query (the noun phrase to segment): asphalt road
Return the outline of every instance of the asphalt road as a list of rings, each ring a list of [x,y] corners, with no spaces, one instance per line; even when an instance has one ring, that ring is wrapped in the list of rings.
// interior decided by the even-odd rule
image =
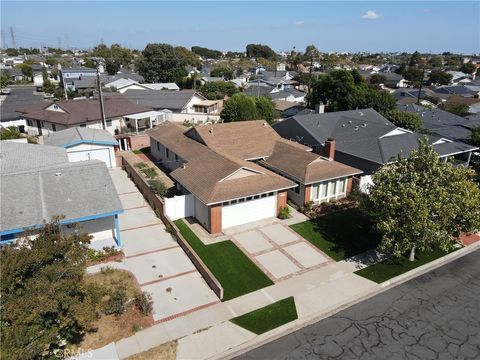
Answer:
[[[333,316],[265,345],[239,357],[239,359],[419,359],[480,359],[480,249],[470,254],[338,313]]]

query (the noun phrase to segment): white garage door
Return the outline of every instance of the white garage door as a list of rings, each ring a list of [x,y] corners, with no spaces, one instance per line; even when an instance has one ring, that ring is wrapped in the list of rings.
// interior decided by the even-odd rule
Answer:
[[[223,206],[222,209],[222,229],[255,221],[276,216],[276,195],[262,198]]]
[[[102,161],[106,163],[107,167],[112,167],[112,160],[110,154],[109,148],[98,148],[95,149],[75,151],[68,152],[69,161],[72,162],[77,161],[94,160],[98,160]]]

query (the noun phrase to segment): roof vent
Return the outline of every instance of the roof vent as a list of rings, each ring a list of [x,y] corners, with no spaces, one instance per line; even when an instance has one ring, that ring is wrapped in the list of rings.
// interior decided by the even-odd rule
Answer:
[[[265,121],[262,125],[265,127],[266,125],[267,127],[267,123]]]
[[[359,128],[359,126],[355,126],[354,130],[357,131]]]
[[[209,129],[209,133],[213,135],[214,131],[213,127]]]
[[[184,169],[186,168],[186,163],[182,163],[181,168]]]
[[[342,124],[341,127],[345,127],[346,125],[347,124]]]
[[[62,172],[56,172],[55,175],[57,177],[61,176],[62,174]]]
[[[348,124],[352,124],[352,123],[351,119],[349,122],[348,120]]]
[[[360,111],[359,114],[360,116],[364,116],[364,113]]]
[[[362,127],[366,127],[367,125],[367,123],[363,123],[362,126]]]

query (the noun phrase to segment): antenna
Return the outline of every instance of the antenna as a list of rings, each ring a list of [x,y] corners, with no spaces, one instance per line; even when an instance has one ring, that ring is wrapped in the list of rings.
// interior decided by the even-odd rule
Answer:
[[[12,26],[8,29],[10,29],[10,34],[12,43],[12,47],[15,48],[17,48],[17,46],[15,38],[14,30]]]

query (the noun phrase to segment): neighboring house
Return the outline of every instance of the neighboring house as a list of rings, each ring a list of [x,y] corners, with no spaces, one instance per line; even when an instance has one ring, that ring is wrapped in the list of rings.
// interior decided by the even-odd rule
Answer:
[[[245,94],[249,96],[266,96],[274,100],[281,100],[301,103],[305,102],[305,93],[301,91],[297,90],[293,88],[283,88],[279,89],[276,87],[260,83],[262,82],[250,82],[248,87],[244,91]]]
[[[155,110],[163,111],[166,109],[171,111],[171,121],[178,122],[189,122],[193,123],[212,122],[218,121],[220,117],[219,101],[208,100],[198,93],[193,90],[169,91],[171,90],[128,90],[123,95],[132,102],[137,104],[149,107]]]
[[[203,85],[208,82],[223,82],[226,80],[222,77],[219,77],[203,76],[200,80],[202,84]]]
[[[104,87],[109,88],[115,88],[117,92],[122,94],[129,90],[175,90],[177,91],[181,89],[174,83],[161,83],[149,84],[143,83],[143,84],[131,79],[120,78],[114,81],[104,84]]]
[[[39,94],[34,91],[36,90],[35,86],[16,86],[12,87],[10,92],[5,98],[1,104],[0,115],[0,119],[2,123],[6,121],[18,120],[22,118],[17,111],[18,109],[35,105],[40,104],[47,104],[43,98],[43,94]]]
[[[370,83],[370,78],[371,80],[372,75],[377,74],[385,77],[386,79],[385,83],[381,85],[383,85],[386,87],[393,89],[401,88],[405,88],[409,86],[409,85],[408,81],[403,78],[403,76],[394,72],[361,72],[362,77],[364,77],[365,81],[365,82]]]
[[[84,127],[75,127],[55,132],[43,137],[43,145],[56,146],[66,149],[68,156],[70,162],[90,160],[99,160],[105,163],[108,168],[116,167],[115,150],[118,146],[118,142],[108,131],[101,129],[96,129]]]
[[[464,105],[468,106],[468,112],[471,114],[475,114],[479,112],[480,112],[480,98],[476,97],[465,97],[453,95],[448,98],[447,104]]]
[[[402,104],[409,104],[418,102],[418,96],[420,92],[420,101],[421,105],[427,106],[435,108],[438,106],[426,98],[436,98],[440,101],[445,101],[443,98],[429,89],[422,89],[421,91],[418,89],[407,89],[403,88],[395,90],[392,94],[397,100],[397,105]]]
[[[395,160],[400,155],[407,156],[414,150],[418,148],[419,140],[426,136],[429,142],[443,160],[452,159],[456,164],[468,166],[471,153],[478,148],[461,143],[452,141],[438,136],[428,136],[410,131],[397,127],[373,109],[363,109],[328,113],[297,115],[272,125],[274,129],[283,137],[311,147],[319,154],[323,154],[327,139],[331,138],[336,140],[336,149],[334,159],[340,162],[362,170],[364,174],[361,179],[360,184],[363,190],[366,184],[371,182],[371,174],[381,166]]]
[[[274,100],[275,109],[279,112],[281,118],[287,118],[296,115],[296,114],[304,109],[304,106],[299,103],[295,102],[288,101],[282,100]]]
[[[453,86],[445,86],[437,87],[434,91],[435,93],[443,95],[457,95],[465,97],[476,97],[480,96],[480,91],[475,87],[468,86],[464,85],[457,85]]]
[[[102,118],[98,99],[81,99],[79,100],[69,100],[46,103],[42,103],[34,106],[17,109],[27,121],[27,133],[35,135],[43,135],[73,127],[84,127],[102,129]],[[106,129],[112,134],[118,133],[123,131],[127,128],[133,129],[136,127],[127,118],[131,116],[145,113],[150,116],[151,109],[140,105],[135,104],[120,96],[104,97],[104,110],[106,121]]]
[[[115,75],[111,75],[103,74],[101,78],[102,83],[109,83],[119,79],[129,79],[135,81],[139,83],[143,83],[145,81],[144,80],[143,76],[124,67],[122,67]]]
[[[451,85],[455,85],[465,83],[470,83],[472,80],[472,75],[464,73],[460,71],[445,71],[449,74],[452,75],[452,78],[450,82]]]
[[[79,230],[86,232],[92,236],[91,248],[101,249],[105,246],[121,245],[118,215],[123,212],[123,208],[105,164],[99,161],[69,162],[66,150],[58,147],[10,142],[2,142],[0,179],[2,184],[0,192],[2,220],[0,224],[1,241],[9,242],[25,237],[25,231],[29,230],[34,231],[42,226],[44,221],[50,221],[56,216],[62,216],[60,223],[65,232],[74,231],[70,224],[79,223]]]
[[[27,80],[27,79],[24,75],[21,69],[17,68],[12,68],[5,71],[2,71],[2,74],[4,74],[8,75],[11,81],[20,81]]]
[[[439,136],[451,140],[465,142],[470,136],[473,128],[480,125],[480,121],[470,120],[446,111],[436,108],[433,109],[415,104],[404,104],[402,105],[397,105],[399,110],[417,114],[422,120],[422,128],[426,129],[430,134]]]
[[[310,185],[314,184],[317,189],[320,183],[335,183],[335,187],[330,188],[329,198],[338,198],[346,196],[351,175],[358,173],[356,169],[347,169],[342,165],[312,153],[310,148],[281,138],[266,122],[260,120],[217,124],[200,126],[187,130],[168,122],[163,123],[148,132],[151,137],[151,154],[162,166],[170,171],[170,176],[177,182],[177,189],[190,198],[191,209],[187,213],[194,217],[211,233],[219,233],[228,228],[267,218],[276,216],[280,208],[286,205],[287,197],[301,206],[310,201],[323,201],[328,199],[319,197],[315,194],[306,195]],[[302,160],[288,168],[278,165],[282,156],[291,161]],[[308,170],[302,175],[302,170],[295,165],[303,166]],[[273,157],[272,162],[268,163],[269,156]],[[332,168],[338,169],[337,173],[332,172]]]

